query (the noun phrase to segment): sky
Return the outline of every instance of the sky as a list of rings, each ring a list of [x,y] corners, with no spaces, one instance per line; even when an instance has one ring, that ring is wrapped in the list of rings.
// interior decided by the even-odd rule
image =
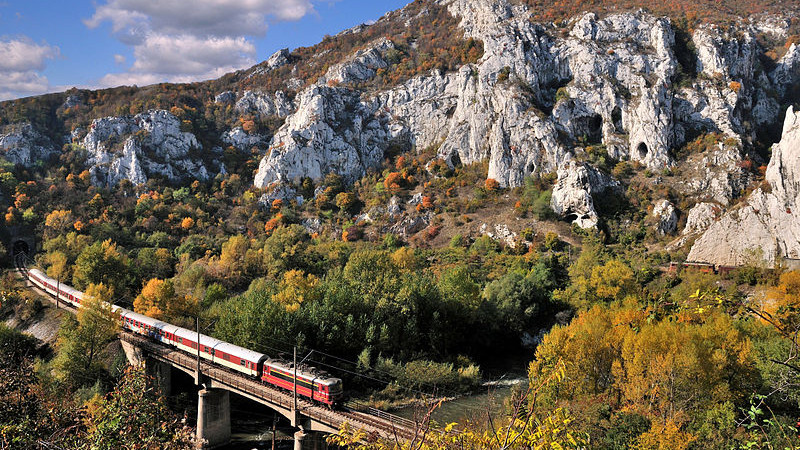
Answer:
[[[279,49],[313,45],[327,34],[332,35],[356,25],[376,20],[387,12],[404,6],[409,0],[75,0],[0,0],[0,101],[51,92],[63,91],[72,87],[95,89],[123,85],[145,85],[163,82],[186,82],[217,78],[226,73],[255,65]]]

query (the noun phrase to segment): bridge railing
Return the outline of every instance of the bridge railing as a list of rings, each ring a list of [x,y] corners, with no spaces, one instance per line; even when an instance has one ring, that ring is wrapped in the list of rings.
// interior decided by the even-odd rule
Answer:
[[[274,389],[257,382],[215,367],[205,361],[201,361],[201,369],[203,374],[217,382],[222,383],[230,387],[286,409],[292,409],[294,400],[289,395],[273,391]],[[152,355],[183,367],[189,370],[195,370],[197,366],[197,358],[181,353],[151,342],[141,337],[127,333],[121,333],[120,338],[141,347],[145,347]],[[305,415],[338,428],[346,419],[322,408],[315,407],[302,399],[298,399],[298,405]]]
[[[401,427],[412,429],[416,429],[419,425],[416,421],[392,414],[380,410],[356,401],[349,401],[346,405],[348,408],[374,416],[383,419]]]

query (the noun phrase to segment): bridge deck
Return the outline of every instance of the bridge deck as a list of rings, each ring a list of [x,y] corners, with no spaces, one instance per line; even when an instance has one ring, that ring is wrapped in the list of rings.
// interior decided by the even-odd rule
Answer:
[[[421,432],[413,421],[385,414],[379,416],[346,408],[342,410],[330,410],[302,399],[298,398],[298,414],[310,420],[309,427],[315,431],[336,432],[345,422],[356,429],[360,429],[370,434],[400,441],[410,441]],[[291,411],[293,406],[293,398],[292,394],[272,387],[250,378],[219,367],[201,359],[201,372],[204,377],[213,381],[214,387],[223,388],[283,412]],[[127,332],[121,332],[120,339],[145,350],[149,356],[172,365],[190,374],[196,373],[197,359],[187,354],[157,343],[135,334]]]

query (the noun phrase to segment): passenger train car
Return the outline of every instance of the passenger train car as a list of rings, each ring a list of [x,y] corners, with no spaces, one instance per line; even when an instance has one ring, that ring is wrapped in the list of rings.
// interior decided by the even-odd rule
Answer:
[[[119,313],[123,328],[192,355],[198,355],[198,345],[201,357],[211,362],[260,380],[265,383],[290,391],[294,389],[294,366],[277,360],[270,360],[267,355],[244,348],[183,328],[152,318],[118,306],[114,306],[114,311]],[[302,366],[297,369],[297,394],[332,407],[341,403],[344,395],[341,379],[332,377],[315,369]],[[37,269],[22,270],[31,282],[49,294],[78,308],[83,300],[83,293],[65,284],[60,284]]]

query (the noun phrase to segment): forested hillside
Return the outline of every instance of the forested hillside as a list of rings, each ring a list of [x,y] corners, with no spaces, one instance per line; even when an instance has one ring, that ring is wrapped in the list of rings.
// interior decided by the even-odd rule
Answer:
[[[519,368],[528,372],[528,386],[515,389],[503,414],[449,427],[451,434],[429,433],[423,448],[797,448],[800,405],[798,347],[800,275],[790,269],[798,243],[792,210],[800,182],[796,169],[800,94],[800,27],[794,2],[725,0],[696,2],[416,0],[405,8],[323,40],[315,46],[282,51],[254,67],[207,82],[64,92],[0,103],[0,196],[4,265],[10,273],[12,251],[20,239],[34,243],[28,263],[87,294],[181,326],[193,327],[196,316],[212,336],[276,357],[317,350],[317,359],[343,378],[349,395],[381,408],[482,391],[481,382]],[[120,448],[141,441],[153,448],[186,448],[189,432],[143,384],[142,374],[127,369],[114,340],[115,326],[97,303],[92,317],[65,318],[57,340],[44,347],[1,327],[0,386],[0,448]],[[7,274],[1,281],[0,315],[23,325],[42,319],[43,302]],[[726,243],[733,264],[685,260],[696,242],[707,242],[729,223],[780,224],[736,233]],[[135,413],[143,422],[120,430],[131,393],[139,395]],[[343,430],[337,442],[359,449],[358,430]],[[397,444],[376,442],[361,448],[396,448]],[[152,428],[151,417],[163,417],[163,426]]]

